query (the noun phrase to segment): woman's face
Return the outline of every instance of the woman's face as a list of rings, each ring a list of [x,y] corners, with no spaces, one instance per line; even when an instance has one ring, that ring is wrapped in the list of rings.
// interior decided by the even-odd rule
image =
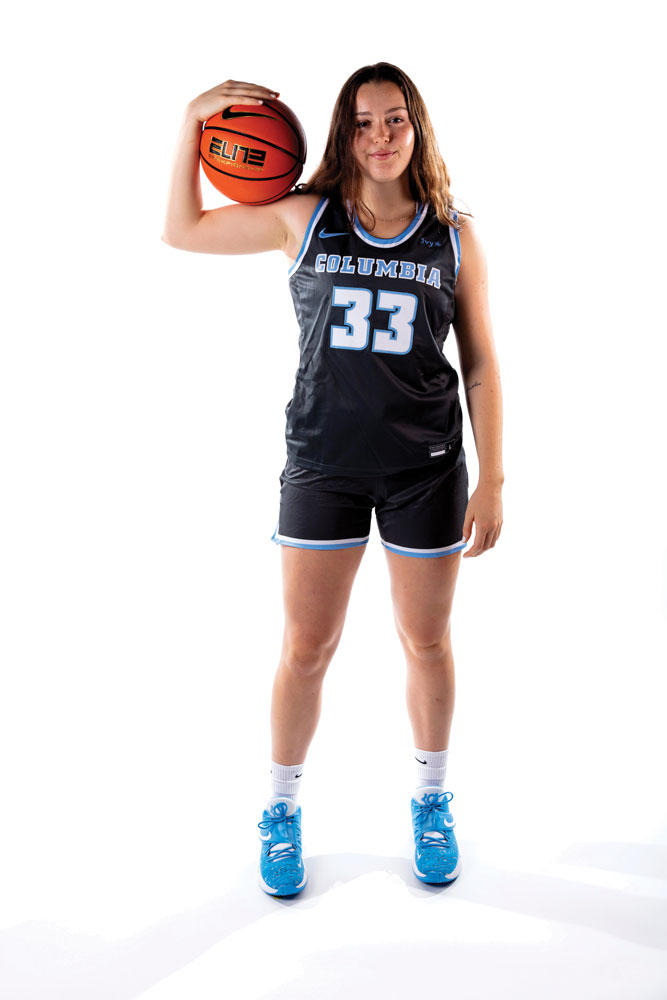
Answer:
[[[367,83],[360,86],[356,96],[353,153],[362,173],[367,179],[380,182],[394,180],[400,176],[409,164],[414,149],[414,130],[409,118],[403,93],[394,82],[383,81],[379,83]]]

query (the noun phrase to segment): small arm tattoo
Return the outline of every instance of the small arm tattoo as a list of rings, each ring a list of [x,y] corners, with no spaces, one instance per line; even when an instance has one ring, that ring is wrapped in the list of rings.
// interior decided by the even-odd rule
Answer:
[[[478,381],[466,387],[466,391],[470,391],[471,389],[481,385],[481,381]]]

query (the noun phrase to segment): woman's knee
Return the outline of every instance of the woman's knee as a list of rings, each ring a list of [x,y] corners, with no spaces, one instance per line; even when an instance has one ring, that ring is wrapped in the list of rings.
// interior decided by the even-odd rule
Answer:
[[[425,662],[441,659],[450,649],[451,641],[451,621],[449,617],[436,622],[408,623],[402,623],[396,615],[396,624],[399,637],[404,648],[412,657]]]
[[[286,627],[283,640],[282,659],[287,668],[295,672],[306,675],[322,673],[326,671],[340,639],[341,630],[332,633],[296,626],[298,627]]]

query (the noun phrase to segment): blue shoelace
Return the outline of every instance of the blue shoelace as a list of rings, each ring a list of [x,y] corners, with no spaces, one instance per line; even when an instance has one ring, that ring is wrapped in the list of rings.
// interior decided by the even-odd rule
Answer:
[[[273,862],[280,860],[297,860],[297,847],[294,842],[298,843],[297,830],[294,825],[295,814],[287,816],[287,803],[281,802],[272,807],[267,820],[263,820],[258,824],[260,828],[271,832],[271,841],[267,841],[269,845],[269,859]],[[290,846],[277,851],[272,850],[273,844],[290,842]]]
[[[441,793],[426,793],[415,814],[415,819],[420,837],[422,848],[432,847],[445,848],[449,847],[447,832],[449,828],[445,827],[444,814],[448,812],[447,804],[454,797],[450,791]],[[442,836],[435,836],[436,832]],[[430,836],[429,831],[434,831]]]

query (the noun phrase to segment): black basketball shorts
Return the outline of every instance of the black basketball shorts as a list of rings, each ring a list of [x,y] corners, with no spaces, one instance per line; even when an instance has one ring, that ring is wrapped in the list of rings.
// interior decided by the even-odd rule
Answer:
[[[385,476],[335,476],[297,466],[289,458],[280,477],[281,485],[279,519],[272,540],[279,544],[303,548],[332,550],[366,545],[369,539],[372,511],[374,507],[381,541],[388,550],[407,556],[427,558],[440,557],[463,549],[467,543],[461,535],[468,501],[468,475],[462,438],[448,454],[429,465]]]

